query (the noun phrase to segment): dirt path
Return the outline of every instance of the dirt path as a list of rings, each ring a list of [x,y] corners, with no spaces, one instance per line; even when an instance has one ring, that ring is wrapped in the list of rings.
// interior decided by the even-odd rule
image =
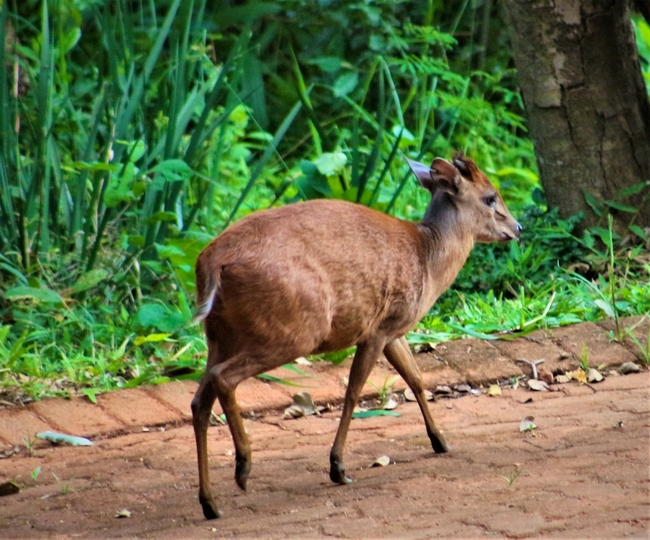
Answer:
[[[225,517],[205,522],[197,498],[197,477],[192,428],[188,425],[103,439],[86,448],[56,447],[41,449],[32,458],[23,455],[0,461],[3,477],[14,479],[23,486],[19,494],[0,498],[0,538],[91,538],[114,537],[143,538],[339,538],[530,537],[650,537],[650,410],[649,392],[650,374],[646,373],[609,378],[592,388],[575,384],[564,385],[564,392],[532,393],[522,389],[505,391],[501,397],[472,396],[435,402],[431,408],[452,447],[451,453],[438,457],[431,452],[417,405],[406,403],[397,408],[403,416],[353,420],[345,461],[356,482],[338,487],[328,481],[328,453],[336,430],[339,411],[295,420],[282,420],[276,412],[245,422],[253,442],[253,466],[247,494],[240,491],[233,481],[232,443],[226,427],[210,428],[211,480]],[[520,420],[531,415],[538,429],[521,434]],[[382,468],[367,467],[380,455],[389,455],[392,464]],[[114,515],[125,508],[132,516],[120,519]],[[39,466],[41,472],[34,481],[31,474]]]

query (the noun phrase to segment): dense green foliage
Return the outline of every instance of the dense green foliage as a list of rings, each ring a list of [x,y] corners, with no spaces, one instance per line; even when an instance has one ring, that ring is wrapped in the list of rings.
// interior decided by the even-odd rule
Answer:
[[[153,3],[95,0],[26,1],[2,4],[0,92],[0,317],[0,385],[10,397],[13,391],[36,396],[83,388],[91,397],[96,390],[165,379],[170,376],[194,376],[205,350],[199,329],[185,327],[192,313],[194,285],[193,264],[202,247],[229,223],[257,209],[318,197],[335,197],[359,202],[407,219],[418,219],[427,205],[427,193],[417,187],[401,156],[424,159],[461,150],[474,158],[493,180],[528,232],[519,245],[478,247],[452,290],[445,295],[421,328],[446,335],[520,329],[596,318],[605,312],[593,287],[560,269],[581,261],[601,291],[603,251],[589,234],[578,240],[571,235],[573,223],[545,212],[531,141],[527,140],[521,104],[503,30],[488,4],[377,1],[290,1],[240,3],[172,0]],[[641,245],[625,258],[625,284],[609,307],[629,314],[649,309],[647,297],[636,279],[648,279],[648,264]]]

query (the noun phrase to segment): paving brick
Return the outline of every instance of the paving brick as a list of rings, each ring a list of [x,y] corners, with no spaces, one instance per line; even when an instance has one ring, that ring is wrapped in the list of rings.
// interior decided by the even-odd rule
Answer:
[[[650,371],[643,371],[642,373],[634,377],[630,377],[626,375],[616,376],[608,376],[606,379],[606,384],[605,388],[609,390],[626,390],[628,389],[637,388],[638,383],[636,382],[638,377],[642,377],[646,382],[646,388],[650,388]]]
[[[541,514],[522,512],[514,509],[509,511],[497,512],[483,518],[479,521],[487,530],[493,533],[500,533],[505,535],[510,538],[520,538],[536,536],[547,530],[554,529],[557,525],[550,524]]]
[[[299,366],[304,375],[282,368],[269,371],[269,375],[291,382],[293,386],[284,385],[280,383],[272,383],[268,385],[282,395],[283,399],[277,396],[275,408],[286,407],[291,403],[291,397],[298,392],[308,392],[316,404],[340,402],[344,397],[351,364],[351,360],[347,360],[343,363],[336,366],[326,362],[319,362],[311,366]],[[376,363],[361,393],[361,400],[378,395],[378,388],[382,388],[387,381],[392,383],[392,391],[400,391],[406,388],[405,382],[386,361]],[[244,394],[243,390],[240,405],[244,408]],[[259,405],[257,410],[261,410]]]
[[[552,341],[559,347],[571,353],[576,359],[580,359],[586,344],[587,346],[589,366],[595,367],[601,365],[610,366],[617,366],[629,361],[633,362],[637,359],[632,353],[618,343],[610,341],[609,337],[604,330],[594,323],[588,322],[552,330]]]
[[[54,429],[44,419],[40,418],[33,412],[25,408],[10,408],[1,410],[0,419],[0,439],[6,443],[13,445],[25,445],[24,440],[34,439],[37,433]]]
[[[143,389],[125,389],[97,396],[98,404],[110,415],[116,418],[129,427],[157,425],[182,421],[182,415],[151,396]]]
[[[544,368],[553,372],[560,370],[566,371],[574,369],[579,366],[579,361],[553,342],[551,334],[543,330],[539,330],[530,334],[523,338],[510,341],[496,341],[491,344],[502,354],[510,358],[513,362],[519,359],[534,361],[544,359],[544,363],[537,368]],[[523,362],[518,364],[527,376],[532,376],[532,369]]]
[[[464,339],[437,346],[434,353],[445,363],[457,372],[467,382],[471,384],[486,383],[523,375],[522,370],[490,343],[475,339]]]
[[[279,409],[288,407],[291,403],[291,394],[302,390],[298,388],[284,386],[278,383],[274,383],[264,382],[255,378],[251,378],[246,380],[239,385],[236,392],[236,397],[242,411],[250,412],[253,411],[257,412],[270,409]],[[214,409],[216,413],[220,408],[216,401]],[[272,372],[274,376],[278,376],[276,373]]]
[[[198,383],[191,381],[175,381],[169,383],[144,387],[143,389],[148,393],[168,406],[182,416],[184,420],[189,420],[192,418],[191,407],[191,402],[198,387]]]
[[[106,413],[102,408],[81,398],[75,398],[70,400],[58,399],[48,399],[30,404],[28,408],[47,421],[55,430],[77,436],[92,436],[97,434],[114,432],[125,427],[122,422]]]
[[[307,392],[311,395],[314,402],[320,404],[331,403],[342,400],[345,393],[344,379],[349,373],[349,361],[341,365],[336,366],[328,362],[317,362],[312,366],[298,366],[306,375],[301,375],[281,368],[270,372],[271,375],[288,380],[299,386],[287,386],[276,383],[271,385],[281,392],[290,400],[281,406],[287,407],[291,402],[291,396],[299,392]]]
[[[205,522],[197,500],[196,457],[191,426],[124,435],[103,441],[93,448],[55,447],[37,451],[35,456],[18,455],[0,462],[0,474],[21,484],[21,492],[2,499],[0,506],[0,536],[10,538],[69,538],[82,532],[86,537],[225,538],[401,538],[548,537],[648,538],[648,451],[650,436],[648,423],[648,373],[609,378],[593,387],[587,395],[576,397],[535,395],[533,403],[521,403],[532,394],[523,388],[506,391],[501,398],[468,397],[431,405],[441,415],[453,451],[435,456],[428,447],[418,407],[412,403],[400,405],[401,418],[371,418],[353,422],[345,452],[348,469],[356,481],[346,486],[334,486],[327,477],[328,459],[338,414],[284,421],[271,414],[262,421],[245,420],[253,446],[253,470],[245,494],[233,482],[232,442],[226,425],[209,429],[211,487],[225,515],[222,520]],[[532,414],[539,427],[535,433],[519,433],[519,418]],[[389,455],[396,464],[376,470],[367,466],[381,454]],[[617,409],[626,411],[625,426],[613,427]],[[114,519],[115,512],[124,508],[133,512],[130,519]],[[37,466],[43,467],[37,482],[29,479]],[[624,381],[624,388],[612,388]],[[8,412],[0,409],[0,419]]]
[[[646,360],[645,356],[639,345],[644,348],[648,342],[648,336],[650,332],[650,318],[647,314],[643,316],[626,317],[619,320],[619,330],[622,330],[624,334],[622,345],[630,351],[642,362]],[[597,322],[598,326],[609,332],[614,333],[616,328],[615,319],[607,319]],[[635,337],[638,344],[633,340],[631,336]]]

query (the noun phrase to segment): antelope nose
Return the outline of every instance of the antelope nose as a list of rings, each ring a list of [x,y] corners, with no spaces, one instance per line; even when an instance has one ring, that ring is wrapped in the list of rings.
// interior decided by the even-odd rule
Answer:
[[[523,230],[521,225],[517,222],[516,221],[516,225],[515,229],[516,233],[516,237],[519,238],[522,231]]]

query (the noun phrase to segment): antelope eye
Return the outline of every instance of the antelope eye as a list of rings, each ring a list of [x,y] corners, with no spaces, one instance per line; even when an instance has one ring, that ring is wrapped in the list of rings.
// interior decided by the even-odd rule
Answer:
[[[497,200],[496,195],[490,195],[484,199],[485,204],[491,208],[495,208],[496,206]]]

